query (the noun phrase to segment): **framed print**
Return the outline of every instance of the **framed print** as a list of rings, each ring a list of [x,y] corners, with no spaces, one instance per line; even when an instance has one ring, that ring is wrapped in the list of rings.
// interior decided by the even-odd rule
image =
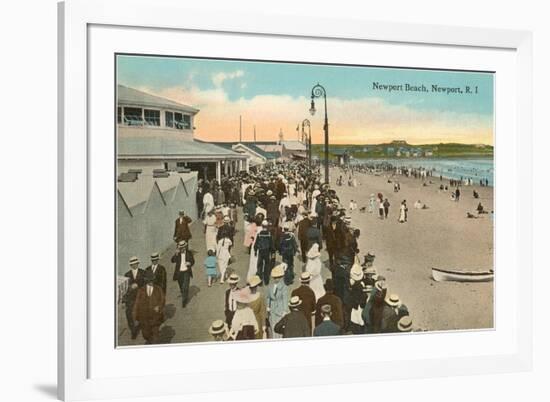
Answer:
[[[218,16],[187,10],[173,1],[131,5],[136,12],[126,13],[129,2],[73,1],[59,5],[60,74],[59,165],[60,182],[59,321],[59,396],[64,399],[132,397],[271,387],[270,377],[285,377],[285,386],[525,370],[531,366],[531,282],[530,147],[531,35],[523,32],[346,21],[325,21],[295,16]],[[232,361],[231,369],[214,363]]]

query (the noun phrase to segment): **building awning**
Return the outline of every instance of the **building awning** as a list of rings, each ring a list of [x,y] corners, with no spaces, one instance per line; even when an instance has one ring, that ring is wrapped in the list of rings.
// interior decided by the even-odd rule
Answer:
[[[118,159],[170,160],[178,159],[195,160],[202,161],[200,160],[246,159],[250,157],[248,156],[216,145],[198,141],[191,141],[182,139],[166,138],[119,137],[117,144],[117,155]]]

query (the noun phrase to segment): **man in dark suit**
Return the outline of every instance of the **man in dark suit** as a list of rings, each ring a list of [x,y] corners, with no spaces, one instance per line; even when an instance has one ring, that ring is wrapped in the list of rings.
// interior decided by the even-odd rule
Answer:
[[[236,273],[232,273],[228,280],[229,288],[225,292],[225,303],[224,311],[227,325],[231,326],[234,314],[237,309],[237,304],[235,296],[240,289],[238,286],[239,277]]]
[[[334,286],[331,278],[326,279],[324,287],[326,292],[324,296],[320,297],[317,302],[316,309],[316,314],[315,325],[317,326],[321,324],[323,320],[323,317],[321,313],[323,305],[330,305],[331,309],[331,320],[342,329],[344,323],[343,314],[343,306],[342,302],[340,298],[334,294]]]
[[[307,337],[311,336],[311,331],[307,322],[303,314],[299,309],[299,307],[302,302],[298,296],[292,296],[289,302],[289,306],[290,312],[280,319],[274,327],[274,331],[280,334],[282,334],[283,338],[303,337]]]
[[[299,296],[302,302],[299,308],[299,310],[303,312],[308,324],[311,332],[313,327],[314,317],[315,319],[316,301],[315,294],[309,285],[311,277],[311,274],[308,272],[303,272],[300,277],[301,286],[297,288],[292,291],[291,296]]]
[[[311,225],[308,229],[306,233],[307,240],[308,244],[307,248],[308,252],[309,250],[314,243],[317,243],[319,246],[319,250],[322,250],[323,246],[322,240],[321,233],[318,227],[317,226],[317,217],[310,217],[311,223]]]
[[[146,268],[145,272],[151,272],[154,277],[154,284],[158,286],[162,289],[164,294],[166,295],[167,281],[167,275],[166,268],[158,263],[160,258],[158,251],[151,255],[151,265]]]
[[[337,225],[338,218],[335,216],[331,216],[330,220],[330,224],[324,228],[325,239],[326,241],[326,246],[329,258],[329,268],[332,272],[334,268],[337,254],[338,252],[338,241],[337,234],[338,230]]]
[[[178,243],[175,255],[170,259],[175,265],[173,280],[178,282],[180,288],[182,299],[182,307],[185,308],[187,304],[189,291],[190,279],[193,277],[192,268],[195,262],[192,254],[188,249],[187,242],[182,241]]]
[[[184,241],[188,243],[192,236],[189,228],[189,224],[193,221],[186,215],[184,210],[179,210],[179,216],[175,222],[175,226],[173,238],[176,243],[179,244],[179,242]]]
[[[326,304],[321,307],[321,314],[323,318],[321,323],[314,329],[313,336],[334,336],[341,335],[342,333],[341,327],[335,323],[331,319],[331,312],[332,310],[330,304]]]
[[[139,288],[133,310],[133,317],[135,321],[139,322],[142,334],[147,344],[154,344],[159,342],[159,329],[164,320],[165,295],[160,287],[154,284],[154,275],[149,271],[145,276],[145,286]]]
[[[139,325],[136,324],[133,317],[133,311],[136,298],[139,288],[144,287],[145,271],[139,268],[139,259],[135,256],[130,258],[129,262],[130,270],[126,272],[124,276],[128,279],[128,292],[123,296],[123,301],[126,305],[126,314],[128,325],[132,339],[136,339],[139,332]]]

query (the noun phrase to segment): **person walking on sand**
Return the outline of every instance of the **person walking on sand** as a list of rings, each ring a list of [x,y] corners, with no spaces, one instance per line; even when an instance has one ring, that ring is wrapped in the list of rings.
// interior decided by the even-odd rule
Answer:
[[[376,202],[374,194],[371,194],[370,196],[368,210],[369,213],[373,213],[375,208],[375,202]]]
[[[399,223],[403,223],[406,222],[406,206],[405,201],[402,201],[401,206],[400,204],[400,209],[399,220],[398,218]]]
[[[455,193],[455,202],[458,202],[460,198],[460,191],[458,187],[457,186]]]
[[[378,203],[379,217],[380,219],[384,219],[384,203],[382,199],[379,199]]]
[[[388,217],[390,204],[388,199],[386,198],[383,203],[384,214],[384,218],[387,219]]]

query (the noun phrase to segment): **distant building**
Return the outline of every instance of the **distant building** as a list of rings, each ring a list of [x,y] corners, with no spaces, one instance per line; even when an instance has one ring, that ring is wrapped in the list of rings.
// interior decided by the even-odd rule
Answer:
[[[349,165],[351,158],[351,157],[350,153],[348,149],[343,149],[345,150],[336,150],[331,152],[332,154],[333,155],[337,157],[337,162],[338,166],[345,166]]]
[[[430,157],[433,156],[433,151],[431,150],[425,150],[424,152],[424,156],[426,157]]]
[[[199,110],[190,106],[120,85],[117,91],[117,143],[118,173],[124,173],[131,169],[140,169],[145,173],[163,170],[167,171],[188,170],[197,172],[199,178],[221,180],[221,176],[228,176],[242,170],[248,171],[250,156],[206,142],[194,139],[194,119]]]
[[[385,151],[387,156],[392,155],[394,155],[396,150],[395,149],[394,147],[386,147]]]
[[[282,157],[289,159],[303,159],[307,158],[307,148],[306,144],[300,141],[296,140],[281,140],[282,150]]]

